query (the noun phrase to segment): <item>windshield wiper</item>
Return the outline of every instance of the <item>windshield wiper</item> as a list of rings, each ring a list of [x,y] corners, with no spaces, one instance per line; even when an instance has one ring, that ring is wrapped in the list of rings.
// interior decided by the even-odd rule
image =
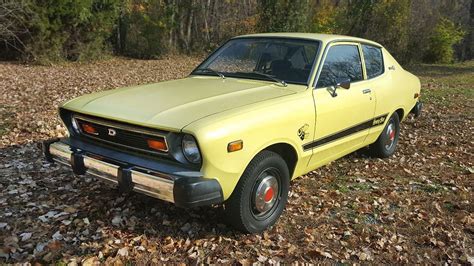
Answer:
[[[225,79],[225,78],[224,74],[220,72],[210,68],[204,68],[200,69],[195,70],[197,71],[206,72],[210,72],[214,73],[223,79]]]
[[[254,71],[251,73],[263,76],[273,80],[273,81],[277,82],[281,84],[285,87],[287,87],[287,83],[283,80],[279,79],[272,75],[256,71]]]

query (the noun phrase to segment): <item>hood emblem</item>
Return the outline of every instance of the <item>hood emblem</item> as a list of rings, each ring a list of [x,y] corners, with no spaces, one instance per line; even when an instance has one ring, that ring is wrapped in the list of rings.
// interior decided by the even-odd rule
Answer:
[[[109,128],[108,131],[108,135],[111,136],[116,136],[117,133],[115,129]]]

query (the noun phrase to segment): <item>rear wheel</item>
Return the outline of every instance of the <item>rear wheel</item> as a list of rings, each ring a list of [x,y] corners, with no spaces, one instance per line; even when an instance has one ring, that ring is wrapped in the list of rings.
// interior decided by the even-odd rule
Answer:
[[[395,152],[397,143],[398,143],[400,130],[400,123],[398,114],[395,112],[390,118],[381,134],[378,138],[377,141],[369,146],[369,151],[371,155],[377,157],[382,158],[386,158],[390,156]]]
[[[238,183],[232,195],[226,202],[224,206],[226,217],[229,223],[237,229],[246,232],[255,233],[263,231],[275,223],[281,214],[286,204],[288,195],[289,185],[289,173],[288,168],[284,160],[276,153],[269,151],[262,151],[251,161]]]

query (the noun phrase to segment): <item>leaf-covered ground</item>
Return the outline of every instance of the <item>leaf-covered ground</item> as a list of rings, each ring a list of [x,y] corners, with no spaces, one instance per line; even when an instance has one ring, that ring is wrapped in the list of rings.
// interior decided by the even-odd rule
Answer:
[[[199,62],[199,58],[174,57],[164,60],[142,61],[117,58],[93,64],[69,64],[51,67],[21,65],[13,63],[0,63],[0,263],[31,262],[93,263],[98,262],[114,263],[201,262],[226,263],[278,262],[407,263],[474,263],[473,120],[474,62],[454,65],[425,65],[413,67],[412,71],[421,77],[423,85],[422,94],[425,104],[423,116],[416,120],[409,118],[403,124],[398,150],[392,158],[383,160],[366,157],[363,152],[357,152],[293,181],[288,206],[277,224],[263,234],[247,235],[236,232],[223,224],[220,207],[185,210],[140,194],[123,195],[89,177],[75,177],[68,168],[45,162],[36,146],[41,140],[66,134],[56,114],[56,107],[60,102],[88,92],[135,84],[155,82],[185,76]]]

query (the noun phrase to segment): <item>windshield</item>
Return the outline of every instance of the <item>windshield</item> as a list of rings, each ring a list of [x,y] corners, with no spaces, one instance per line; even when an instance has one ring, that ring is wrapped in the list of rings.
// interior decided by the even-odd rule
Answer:
[[[204,75],[213,75],[229,77],[234,77],[275,81],[280,81],[286,83],[303,84],[307,84],[311,69],[319,47],[319,42],[315,41],[296,39],[274,38],[240,38],[231,40],[221,47],[197,68],[191,74]]]

